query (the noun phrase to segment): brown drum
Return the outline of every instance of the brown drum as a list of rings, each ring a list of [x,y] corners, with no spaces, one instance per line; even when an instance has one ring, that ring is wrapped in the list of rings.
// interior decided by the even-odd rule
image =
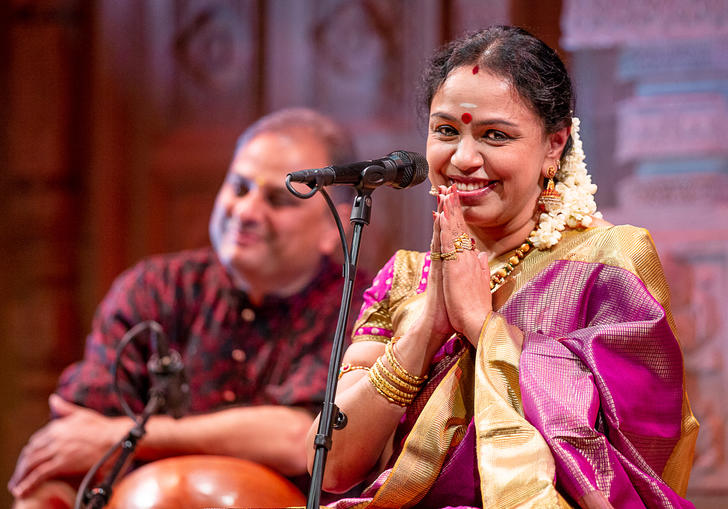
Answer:
[[[257,463],[230,457],[203,455],[194,455],[169,458],[150,463],[132,472],[116,484],[108,507],[112,509],[195,509],[215,507],[243,507],[252,508],[305,506],[306,498],[296,486],[276,472]]]

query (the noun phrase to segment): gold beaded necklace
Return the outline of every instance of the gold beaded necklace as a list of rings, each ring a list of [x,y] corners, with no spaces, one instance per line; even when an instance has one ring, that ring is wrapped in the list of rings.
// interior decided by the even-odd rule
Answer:
[[[493,272],[490,278],[490,287],[492,293],[505,279],[524,258],[527,254],[533,250],[533,245],[529,238],[518,248],[514,252],[514,253],[503,266]]]

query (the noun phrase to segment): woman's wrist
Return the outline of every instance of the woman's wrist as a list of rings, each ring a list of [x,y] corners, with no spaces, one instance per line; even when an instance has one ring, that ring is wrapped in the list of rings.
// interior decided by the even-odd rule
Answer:
[[[429,370],[429,366],[432,359],[442,343],[442,336],[432,332],[432,330],[419,326],[413,326],[406,332],[404,336],[399,337],[396,344],[395,353],[397,358],[407,371],[419,376],[426,374]]]
[[[473,346],[477,346],[482,331],[493,312],[491,309],[486,311],[475,314],[468,321],[462,332],[463,334]]]

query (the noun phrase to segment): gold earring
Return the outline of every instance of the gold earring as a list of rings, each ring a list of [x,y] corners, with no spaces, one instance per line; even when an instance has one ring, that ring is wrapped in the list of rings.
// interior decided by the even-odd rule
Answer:
[[[545,212],[551,212],[559,209],[562,203],[562,198],[559,192],[555,190],[554,176],[557,174],[557,168],[551,165],[547,170],[546,175],[547,181],[545,189],[541,193],[538,199],[538,204],[540,209]],[[559,166],[559,162],[557,160],[555,165]]]

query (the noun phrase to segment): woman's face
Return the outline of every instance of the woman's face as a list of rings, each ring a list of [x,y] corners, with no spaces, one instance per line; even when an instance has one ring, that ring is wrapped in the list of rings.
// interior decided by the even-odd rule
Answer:
[[[433,185],[456,185],[466,222],[476,229],[514,231],[533,221],[536,203],[541,190],[541,176],[549,166],[554,166],[565,141],[566,128],[561,135],[545,135],[542,121],[506,80],[471,65],[454,69],[433,97],[430,110],[426,155],[430,170],[429,176]]]

